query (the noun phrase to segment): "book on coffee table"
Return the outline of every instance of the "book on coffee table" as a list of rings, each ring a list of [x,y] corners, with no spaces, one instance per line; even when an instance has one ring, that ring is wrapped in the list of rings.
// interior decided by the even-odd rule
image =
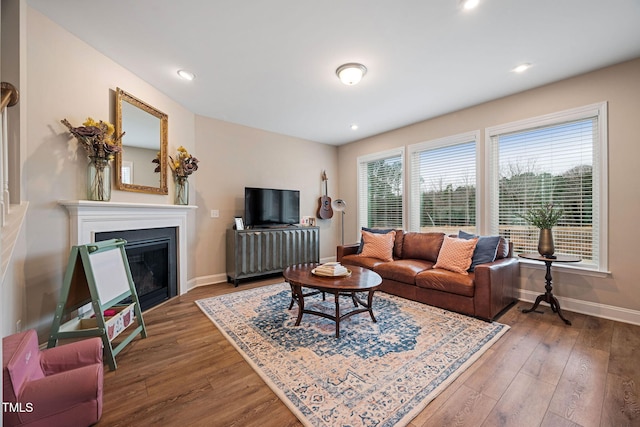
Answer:
[[[317,267],[312,271],[314,274],[326,276],[344,276],[349,274],[349,270],[338,262],[328,262]]]

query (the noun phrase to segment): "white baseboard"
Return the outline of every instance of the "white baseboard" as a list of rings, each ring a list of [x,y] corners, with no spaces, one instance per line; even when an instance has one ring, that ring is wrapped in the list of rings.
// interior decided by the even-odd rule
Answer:
[[[219,274],[204,276],[189,280],[187,283],[187,290],[189,290],[202,286],[220,283],[227,282],[227,275],[224,273]],[[328,262],[335,261],[335,256],[331,257],[321,258],[319,263],[324,263]],[[256,280],[260,280],[257,277]]]
[[[570,311],[597,317],[636,325],[640,325],[640,311],[591,302],[556,296],[563,311]],[[540,292],[518,289],[518,299],[522,301],[533,303],[536,299]]]
[[[208,285],[225,282],[227,282],[227,276],[224,272],[220,274],[211,275],[207,276],[204,276],[189,280],[187,284],[188,291],[198,287]]]
[[[636,325],[640,325],[640,311],[585,301],[569,298],[556,296],[563,310],[575,312],[592,316]],[[218,274],[214,275],[204,276],[188,281],[188,290],[201,286],[219,283],[226,282],[227,278],[226,274]],[[517,296],[520,301],[533,303],[540,293],[519,288]],[[334,261],[335,257],[321,259],[320,263]]]

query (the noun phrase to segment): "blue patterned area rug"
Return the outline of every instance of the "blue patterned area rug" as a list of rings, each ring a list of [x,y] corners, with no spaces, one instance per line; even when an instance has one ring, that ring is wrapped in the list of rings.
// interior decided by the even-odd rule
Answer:
[[[299,327],[294,326],[297,314],[297,303],[290,311],[291,291],[288,284],[282,283],[195,301],[198,305],[303,424],[309,426],[404,426],[509,329],[507,325],[486,322],[379,292],[374,295],[374,314],[378,322],[373,323],[368,313],[357,314],[341,322],[340,338],[335,338],[335,323],[322,317],[305,314]],[[332,313],[334,309],[333,296],[328,294],[325,302],[320,294],[305,299],[305,307]],[[341,310],[353,307],[350,297],[342,297]]]

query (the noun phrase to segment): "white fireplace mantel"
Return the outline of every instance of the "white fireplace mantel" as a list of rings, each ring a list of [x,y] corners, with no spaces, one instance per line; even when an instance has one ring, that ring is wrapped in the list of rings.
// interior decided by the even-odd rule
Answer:
[[[80,245],[95,242],[95,233],[115,231],[170,227],[177,227],[178,269],[178,294],[187,293],[187,215],[189,211],[198,208],[194,206],[110,202],[105,202],[81,200],[63,200],[58,202],[68,210],[70,221],[70,239],[71,245]]]

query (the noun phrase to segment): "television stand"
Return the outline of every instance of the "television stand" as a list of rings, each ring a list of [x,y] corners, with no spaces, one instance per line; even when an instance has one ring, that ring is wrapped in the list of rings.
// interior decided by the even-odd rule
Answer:
[[[287,267],[294,264],[319,262],[319,226],[294,226],[286,225],[278,228],[265,228],[241,230],[228,229],[226,237],[226,259],[227,281],[237,286],[240,279],[253,278],[282,272]]]
[[[300,227],[299,225],[281,224],[277,225],[272,225],[256,226],[252,226],[252,227],[247,229],[257,231],[255,230],[260,230],[281,229],[288,229],[292,227]]]

